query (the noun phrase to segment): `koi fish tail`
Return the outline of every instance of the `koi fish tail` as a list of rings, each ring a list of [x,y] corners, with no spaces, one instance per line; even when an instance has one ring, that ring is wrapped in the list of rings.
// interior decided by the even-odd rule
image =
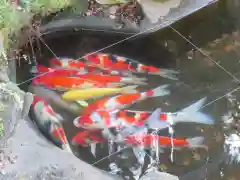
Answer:
[[[54,129],[55,129],[53,133],[54,134],[59,138],[61,146],[62,149],[68,152],[72,153],[72,150],[67,139],[67,137],[65,133],[61,124],[60,123],[56,123],[54,124],[53,125]],[[54,142],[54,138],[52,138],[53,140]]]
[[[204,137],[200,136],[198,137],[190,138],[186,139],[186,140],[188,144],[187,146],[190,148],[207,148],[206,145],[203,144],[204,140]]]
[[[148,74],[159,75],[163,77],[166,78],[173,80],[178,80],[177,74],[179,74],[179,72],[177,71],[166,69],[160,69],[160,71],[158,72],[151,72]]]
[[[163,85],[161,86],[160,86],[152,90],[153,91],[153,95],[150,97],[156,97],[168,95],[170,94],[170,90],[166,89],[169,88],[170,85]]]
[[[125,83],[129,83],[139,85],[147,85],[146,81],[145,83],[144,81],[148,80],[145,78],[131,77],[125,77],[123,78],[122,78],[121,82]]]
[[[67,144],[63,144],[62,146],[63,150],[67,151],[68,152],[73,153],[71,148],[68,142]]]
[[[30,68],[30,73],[34,74],[38,73],[37,67],[36,66],[32,66],[31,70]]]
[[[123,87],[121,92],[123,93],[121,94],[133,94],[138,93],[138,90],[135,89],[139,86],[135,85],[132,85],[134,86],[129,86]]]
[[[181,116],[181,114],[175,119],[173,119],[174,123],[182,122],[197,123],[201,124],[212,125],[214,124],[214,120],[211,116],[201,112],[197,112],[193,113],[189,113],[183,114]]]
[[[186,122],[188,122],[193,123],[193,122],[197,123],[210,125],[214,124],[214,121],[212,117],[204,113],[198,111],[200,110],[200,109],[203,105],[206,99],[207,98],[203,98],[193,104],[185,108],[178,113],[178,115],[173,118],[173,123]]]
[[[166,121],[163,121],[159,120],[160,115],[161,113],[161,109],[159,108],[155,110],[149,117],[146,122],[147,127],[150,129],[157,129],[159,130],[169,127],[170,124]]]
[[[109,83],[108,82],[107,87],[111,88],[124,86],[126,84],[122,83]]]

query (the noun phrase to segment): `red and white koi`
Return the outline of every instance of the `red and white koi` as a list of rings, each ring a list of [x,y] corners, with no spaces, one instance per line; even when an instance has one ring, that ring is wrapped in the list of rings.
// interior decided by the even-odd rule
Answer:
[[[205,144],[204,146],[203,143],[204,139],[203,137],[199,137],[184,139],[179,139],[168,137],[152,135],[153,134],[147,134],[143,135],[135,135],[129,136],[125,138],[124,143],[133,146],[140,146],[148,149],[151,148],[157,148],[152,146],[155,145],[156,141],[158,143],[160,148],[172,147],[173,146],[176,148],[182,147],[193,148],[206,148]]]
[[[185,108],[181,111],[173,113],[169,112],[161,112],[161,109],[158,109],[152,112],[142,111],[120,110],[116,112],[102,111],[96,111],[92,113],[88,116],[89,115],[84,115],[81,117],[82,121],[74,122],[77,127],[88,128],[92,129],[117,128],[135,126],[141,127],[145,125],[152,129],[163,129],[175,124],[182,122],[187,123],[197,123],[210,125],[214,124],[214,120],[209,116],[203,113],[198,111],[203,105],[206,99],[207,98],[203,98],[196,102]]]
[[[95,53],[97,54],[89,55],[86,58],[84,58],[94,64],[98,67],[104,69],[109,69],[119,71],[125,71],[135,73],[143,73],[155,75],[159,75],[166,78],[174,80],[175,80],[179,79],[175,76],[179,73],[177,71],[166,69],[162,69],[152,66],[145,65],[124,57],[121,57],[116,55],[112,55],[101,53]]]
[[[34,98],[31,108],[31,112],[34,117],[33,119],[36,124],[42,133],[48,138],[56,145],[61,148],[69,152],[72,152],[63,128],[62,125],[63,118],[53,110],[51,106],[42,98],[35,95]]]
[[[125,76],[126,75],[131,75],[128,73],[123,73],[116,71],[113,70],[108,68],[101,68],[97,66],[90,62],[88,62],[80,61],[69,58],[63,58],[57,57],[59,58],[53,58],[49,60],[50,64],[51,67],[55,68],[59,67],[68,69],[72,69],[77,70],[81,72],[90,73],[99,73],[108,74],[117,75],[121,75]]]
[[[151,97],[155,97],[169,95],[170,91],[166,89],[170,86],[168,85],[163,85],[161,86],[160,86],[155,89],[146,91],[146,92],[131,94],[124,94],[109,98],[104,98],[96,101],[89,105],[82,110],[83,114],[81,117],[74,119],[74,123],[76,127],[81,127],[84,123],[84,126],[92,125],[93,123],[94,122],[90,119],[92,118],[87,118],[85,117],[91,116],[92,113],[96,111],[106,111],[113,112],[127,107],[133,104],[144,100]]]
[[[205,147],[207,146],[203,145],[204,138],[202,137],[198,137],[183,139],[179,139],[168,137],[155,135],[140,131],[142,133],[135,133],[132,135],[128,135],[124,137],[120,138],[116,140],[116,143],[123,143],[127,145],[129,145],[133,147],[137,147],[147,149],[152,148],[156,148],[156,141],[158,144],[161,148],[165,148],[174,146],[176,148],[186,147],[189,148],[207,148]],[[106,140],[101,134],[101,131],[96,130],[94,131],[84,130],[80,132],[72,139],[72,143],[76,145],[76,144],[85,147],[89,146],[89,144],[94,143],[100,143],[107,142],[107,138]]]

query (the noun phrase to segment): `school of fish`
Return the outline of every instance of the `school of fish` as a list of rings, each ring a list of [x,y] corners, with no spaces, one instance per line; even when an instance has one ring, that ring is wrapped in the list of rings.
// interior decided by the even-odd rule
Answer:
[[[154,88],[139,92],[138,87],[147,86],[148,75],[155,76],[159,76],[173,80],[177,80],[178,72],[173,70],[159,68],[142,64],[127,58],[115,55],[102,53],[95,53],[80,60],[64,57],[60,57],[49,59],[49,66],[46,66],[38,64],[32,67],[31,73],[35,76],[28,90],[34,94],[34,100],[31,108],[30,115],[42,133],[53,143],[64,150],[72,153],[71,146],[79,146],[83,148],[90,148],[92,154],[95,156],[97,144],[113,142],[120,147],[127,147],[132,148],[135,155],[142,167],[144,163],[141,157],[146,155],[145,150],[157,151],[160,152],[167,148],[205,148],[204,141],[204,137],[200,136],[189,138],[182,138],[163,136],[150,133],[150,130],[158,131],[169,128],[178,123],[196,123],[210,125],[214,125],[214,120],[208,115],[199,111],[206,101],[205,97],[176,112],[164,112],[159,106],[153,111],[145,111],[129,110],[130,106],[146,100],[150,98],[162,97],[170,95],[170,85],[164,84]],[[64,123],[70,121],[54,111],[55,107],[60,110],[59,112],[65,111],[72,114],[75,118],[70,120],[72,124],[79,131],[69,140],[64,130]],[[111,147],[109,147],[109,154],[112,153]]]

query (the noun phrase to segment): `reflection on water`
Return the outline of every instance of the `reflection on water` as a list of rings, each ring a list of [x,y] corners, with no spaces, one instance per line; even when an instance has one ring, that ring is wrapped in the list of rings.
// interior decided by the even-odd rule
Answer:
[[[238,83],[232,77],[217,66],[211,60],[195,49],[183,39],[174,33],[170,28],[162,32],[156,33],[151,37],[122,43],[105,51],[120,55],[124,55],[143,62],[164,67],[176,69],[180,70],[181,76],[179,81],[172,81],[154,76],[149,76],[148,88],[154,88],[161,84],[172,84],[172,92],[169,97],[150,99],[136,105],[133,109],[150,110],[161,107],[163,111],[177,111],[197,100],[205,96],[208,96],[208,102],[214,101],[218,97],[235,88],[238,87]],[[166,150],[161,156],[161,163],[160,168],[165,171],[178,175],[182,175],[186,173],[199,168],[208,163],[223,151],[224,134],[228,133],[237,127],[231,125],[226,130],[222,123],[222,117],[227,114],[230,108],[233,112],[235,107],[231,106],[226,97],[209,104],[201,110],[208,113],[217,121],[214,127],[210,126],[181,124],[175,126],[176,131],[175,135],[183,137],[199,136],[203,135],[209,148],[208,151],[202,149],[186,150],[181,151],[177,150],[173,153],[174,163],[170,159],[170,150]],[[199,47],[218,63],[228,71],[237,77],[240,77],[238,71],[240,67],[240,32],[234,22],[226,18],[223,19],[217,15],[210,17],[185,28],[178,25],[172,26]],[[84,53],[104,47],[109,44],[116,41],[114,38],[104,39],[91,37],[92,44],[86,43],[80,44],[82,37],[77,38],[70,36],[64,39],[47,41],[53,51],[60,56],[80,56]],[[237,171],[240,167],[236,164],[229,165],[224,163],[211,173],[207,179],[211,180],[228,179],[238,179],[238,175]],[[106,150],[106,153],[97,153],[97,159],[93,158],[89,152],[83,149],[76,148],[77,152],[76,155],[82,159],[92,163],[108,155]],[[111,156],[95,165],[107,170],[109,162],[118,156]],[[53,55],[44,48],[43,56],[38,58],[44,63],[44,60]],[[74,131],[72,125],[66,124],[67,134],[69,138],[73,136]],[[127,159],[120,162],[124,169],[134,162]],[[129,156],[133,153],[126,149],[125,155]],[[69,118],[69,114],[63,114],[64,117]],[[89,37],[84,37],[86,42]],[[108,147],[101,147],[107,149]]]

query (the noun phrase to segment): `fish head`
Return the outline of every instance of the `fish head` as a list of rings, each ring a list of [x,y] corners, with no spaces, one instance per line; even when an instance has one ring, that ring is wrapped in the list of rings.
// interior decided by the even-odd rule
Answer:
[[[104,120],[100,114],[96,112],[94,112],[92,113],[87,115],[83,115],[79,117],[74,120],[74,125],[77,127],[79,127],[87,129],[103,129],[104,127]]]
[[[81,131],[79,132],[73,137],[71,141],[72,145],[79,145],[85,147],[87,147],[88,146],[87,139],[86,135],[88,134],[87,131]]]
[[[59,123],[60,117],[60,116],[57,115],[49,104],[45,101],[38,97],[35,97],[34,99],[33,106],[33,110],[38,122],[41,124],[45,124],[50,122],[54,122]]]
[[[73,122],[76,127],[78,127],[85,128],[85,129],[89,127],[89,126],[93,124],[93,122],[90,115],[84,115],[80,116],[75,119],[74,120]]]

